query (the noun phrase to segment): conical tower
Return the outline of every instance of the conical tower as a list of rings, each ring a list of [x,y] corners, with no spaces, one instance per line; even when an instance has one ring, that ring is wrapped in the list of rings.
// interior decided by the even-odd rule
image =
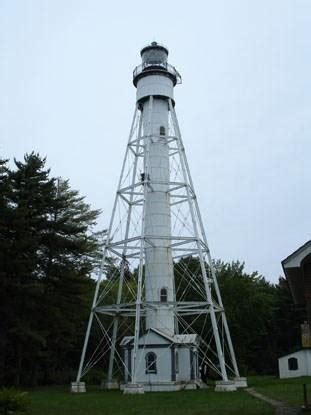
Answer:
[[[154,42],[141,50],[142,63],[133,71],[133,83],[137,89],[136,104],[110,223],[105,244],[102,263],[98,278],[76,382],[72,383],[72,390],[77,392],[86,390],[81,378],[93,367],[101,361],[107,375],[106,388],[119,387],[128,393],[139,393],[145,391],[162,391],[197,388],[202,386],[202,373],[208,368],[219,375],[220,380],[216,386],[216,390],[230,391],[246,385],[246,380],[240,377],[220,292],[204,229],[175,111],[174,87],[181,82],[181,77],[177,70],[167,62],[168,52],[166,47]]]

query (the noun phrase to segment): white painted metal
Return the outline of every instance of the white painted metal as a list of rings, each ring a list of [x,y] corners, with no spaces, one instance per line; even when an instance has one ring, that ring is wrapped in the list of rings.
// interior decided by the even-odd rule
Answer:
[[[193,195],[192,199],[198,220],[198,225],[200,229],[204,243],[205,243],[208,262],[211,272],[216,293],[219,306],[222,310],[222,318],[227,339],[232,362],[234,368],[235,376],[239,378],[240,375],[231,338],[227,320],[216,276],[215,267],[213,263],[207,241],[205,230],[203,224],[201,213],[199,207],[197,198],[194,191],[193,183],[187,159],[185,155],[185,148],[184,148],[180,131],[175,111],[171,101],[169,101],[170,109],[174,119],[177,132],[179,136],[180,149],[182,161],[184,168],[185,182],[188,178],[192,191]],[[214,332],[217,350],[219,356],[223,380],[227,380],[227,375],[225,367],[225,363],[221,347],[216,320],[215,313],[212,311],[211,316]],[[203,271],[203,275],[205,283],[206,294],[208,299],[211,299],[210,287],[207,281],[206,271]],[[198,244],[201,266],[204,266],[202,252],[199,244]],[[194,228],[196,229],[195,216],[192,207],[192,219],[194,222]],[[197,231],[196,231],[197,237],[199,236]],[[191,200],[189,204],[193,204]]]
[[[112,340],[111,350],[109,359],[108,378],[108,383],[112,382],[113,369],[115,353],[115,347],[117,335],[118,326],[119,322],[119,317],[115,315],[114,320]],[[117,305],[120,305],[122,294],[123,285],[124,279],[125,265],[125,261],[122,261],[118,291],[117,298]],[[131,192],[129,199],[129,205],[126,223],[125,240],[127,240],[129,235],[130,222],[131,218],[132,210],[132,205],[134,196]],[[137,171],[137,158],[135,157],[131,183],[133,187],[136,179]],[[142,136],[141,135],[142,123],[142,117],[140,117],[139,124],[138,137]],[[123,249],[122,256],[124,258],[126,258],[127,250],[127,243],[126,241]],[[137,141],[136,146],[136,152],[138,151],[139,141]],[[136,112],[134,116],[135,119]]]
[[[200,237],[199,233],[193,205],[193,199],[196,198],[193,187],[192,188],[192,195],[190,194],[189,185],[186,188],[193,227],[197,241],[197,245],[199,257],[203,279],[206,293],[207,301],[210,306],[210,314],[213,330],[221,371],[222,377],[224,381],[228,381],[228,379],[223,352],[219,335],[216,317],[211,294],[210,285],[208,279],[205,265],[203,256],[202,247],[199,241]],[[180,134],[176,115],[171,101],[169,101],[170,110],[173,116],[173,120],[178,135],[178,139],[177,144],[180,147],[179,150],[181,154],[181,164],[185,182],[189,179],[189,175],[187,178],[187,174],[184,157],[184,148],[181,142],[181,134]]]
[[[116,208],[117,200],[116,196],[115,200],[112,214],[107,235],[107,239],[103,253],[103,257],[101,263],[100,271],[98,277],[95,291],[91,310],[87,328],[86,334],[79,366],[76,382],[80,382],[86,351],[89,339],[91,327],[93,322],[94,314],[94,309],[97,303],[99,291],[100,284],[103,276],[103,268],[106,260],[107,248],[109,243],[114,217],[114,213]],[[125,167],[126,158],[128,150],[128,146],[126,152],[121,171],[118,188],[121,186],[121,181]],[[133,132],[133,128],[137,113],[137,105],[135,109],[130,132],[129,140],[130,142]]]
[[[140,331],[140,313],[141,309],[142,287],[143,272],[144,260],[144,245],[145,235],[146,203],[144,203],[143,208],[141,231],[140,249],[139,268],[138,283],[136,304],[135,323],[134,339],[133,360],[133,368],[132,383],[136,385],[137,367],[137,356],[138,346]],[[153,104],[153,96],[150,96],[149,100],[148,113],[148,122],[145,128],[148,133],[151,132],[151,124]],[[146,146],[145,169],[145,173],[142,174],[148,174],[149,170],[148,161],[148,156],[150,144],[150,140],[146,140],[145,146]],[[144,188],[144,197],[146,201],[147,189],[147,184],[146,182],[143,184]]]
[[[156,45],[154,51],[152,44],[143,54],[143,63],[134,72],[134,83],[137,88],[137,106],[133,120],[105,246],[101,270],[96,289],[76,382],[109,351],[108,385],[115,384],[113,377],[114,369],[124,371],[127,383],[131,382],[132,387],[124,387],[125,393],[141,392],[140,382],[145,384],[145,390],[179,390],[181,382],[186,382],[187,388],[194,388],[199,384],[198,361],[207,362],[222,378],[221,390],[233,390],[236,386],[228,381],[228,370],[238,379],[239,374],[222,301],[190,173],[174,108],[173,93],[174,84],[180,83],[180,76],[174,67],[166,64],[167,50]],[[94,318],[103,334],[102,340],[85,365],[87,345]],[[146,350],[152,350],[160,356],[158,374],[149,375],[146,383],[145,362]],[[211,337],[198,345],[193,327],[198,318],[204,317],[203,331],[210,320]],[[192,274],[182,258],[198,258],[199,268],[198,275]],[[118,278],[112,276],[105,267],[109,260],[117,261],[119,267],[112,267]],[[179,352],[179,372],[174,374],[175,366],[172,352],[176,347]],[[125,274],[128,266],[136,273],[138,279],[127,281]],[[122,328],[129,318],[136,320],[133,329],[130,324],[122,336]],[[189,287],[196,293],[197,299],[186,300]],[[112,303],[105,299],[116,289],[116,300]],[[158,332],[160,341],[148,336],[151,330]],[[162,341],[160,354],[151,342]],[[153,58],[157,55],[164,57],[162,62],[155,62]],[[179,268],[179,281],[177,287],[175,271]],[[167,294],[161,302],[161,292],[164,288]],[[133,345],[128,349],[128,340],[133,338]],[[119,346],[125,347],[123,359]],[[101,315],[107,317],[104,324],[101,320]],[[166,348],[165,335],[170,341]],[[182,281],[185,285],[181,292],[180,287]],[[112,322],[106,327],[109,316]],[[215,342],[216,352],[211,346]]]
[[[145,176],[147,181],[150,186],[146,186],[145,203],[145,226],[144,233],[147,239],[152,239],[152,244],[145,242],[145,274],[145,295],[147,303],[159,303],[161,289],[167,290],[167,296],[168,302],[174,301],[173,284],[174,275],[172,255],[169,238],[171,233],[170,198],[168,191],[169,175],[169,149],[166,138],[166,132],[168,129],[168,108],[167,101],[154,98],[152,117],[149,129],[148,125],[144,125],[146,131],[150,131],[147,138],[149,145],[149,151],[146,155],[146,169]],[[174,332],[174,310],[167,302],[159,305],[156,309],[153,308],[147,309],[146,322],[146,329],[155,328],[172,335]],[[143,106],[143,114],[146,113],[146,102]],[[160,128],[163,128],[164,135],[160,135]],[[143,123],[148,122],[143,115]]]
[[[137,93],[136,97],[138,102],[144,98],[147,98],[151,96],[162,96],[167,98],[174,99],[173,82],[170,78],[164,76],[156,75],[150,75],[147,77],[145,77],[139,80],[137,84]]]

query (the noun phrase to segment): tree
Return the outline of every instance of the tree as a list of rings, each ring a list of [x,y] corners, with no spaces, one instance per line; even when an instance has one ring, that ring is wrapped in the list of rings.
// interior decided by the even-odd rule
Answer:
[[[68,181],[63,181],[50,177],[50,171],[44,168],[46,161],[37,154],[32,153],[25,156],[23,163],[15,160],[15,170],[8,170],[5,164],[2,164],[1,186],[4,190],[1,201],[3,210],[4,200],[11,214],[1,217],[1,242],[4,246],[5,261],[1,262],[1,290],[4,300],[0,305],[0,317],[4,319],[2,350],[0,354],[5,356],[5,362],[1,362],[1,383],[16,384],[31,384],[49,382],[56,379],[59,373],[68,370],[76,364],[82,340],[86,318],[89,306],[89,296],[93,290],[92,270],[99,255],[99,243],[91,231],[100,211],[92,209],[77,192],[70,189]]]
[[[289,291],[285,280],[281,279],[277,285],[271,284],[257,272],[247,273],[244,269],[244,263],[237,261],[228,263],[218,260],[215,264],[217,278],[238,362],[242,373],[277,373],[277,358],[295,349],[299,339],[299,317],[294,309]],[[177,262],[174,266],[175,272],[175,280],[177,299],[181,298],[189,301],[198,299],[198,293],[204,291],[204,287],[198,290],[200,270],[199,259],[192,257],[186,257]],[[204,323],[204,317],[198,317],[195,322],[194,328],[197,333],[201,333],[201,328]],[[189,284],[188,273],[190,273],[195,283]]]
[[[230,264],[219,261],[216,264],[218,280],[230,328],[231,335],[234,343],[238,360],[243,372],[267,372],[271,362],[267,363],[267,355],[270,355],[269,335],[270,335],[274,316],[275,294],[275,287],[269,283],[260,275],[256,271],[248,275],[244,270],[244,264],[237,261]]]
[[[8,277],[8,272],[11,244],[11,229],[10,224],[12,220],[12,209],[9,203],[9,196],[11,193],[11,189],[10,182],[8,177],[9,171],[7,164],[8,160],[0,160],[0,372],[2,374],[5,367],[6,357],[5,351],[7,350],[9,345],[6,333],[8,328],[9,314],[9,310],[4,306],[7,302],[7,294],[5,288]]]

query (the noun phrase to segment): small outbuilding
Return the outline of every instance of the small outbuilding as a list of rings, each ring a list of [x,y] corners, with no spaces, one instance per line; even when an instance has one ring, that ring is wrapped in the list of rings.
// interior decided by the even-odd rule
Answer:
[[[199,339],[197,334],[187,334],[170,336],[156,329],[151,328],[139,338],[137,357],[137,383],[141,385],[145,391],[176,391],[182,389],[195,389],[201,384],[198,363],[198,345]],[[124,372],[124,379],[125,383],[121,389],[131,382],[133,363],[133,358],[134,336],[123,337],[120,345],[123,350]]]
[[[305,310],[306,319],[301,326],[301,338],[302,350],[289,354],[278,359],[279,367],[279,372],[280,378],[286,378],[304,376],[311,376],[311,239],[282,261],[282,266],[295,304]]]
[[[279,358],[278,360],[279,366],[279,372],[280,378],[286,378],[306,376],[311,376],[311,349],[304,349],[298,351]]]

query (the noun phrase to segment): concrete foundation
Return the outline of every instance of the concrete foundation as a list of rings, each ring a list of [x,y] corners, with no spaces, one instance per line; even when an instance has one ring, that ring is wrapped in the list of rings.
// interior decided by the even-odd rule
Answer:
[[[184,390],[196,390],[198,387],[197,382],[191,382],[187,383],[183,382],[158,382],[154,383],[142,383],[138,386],[142,388],[144,392],[170,392]],[[121,384],[119,389],[125,393],[142,393],[140,392],[132,392],[132,388],[136,389],[130,384]]]
[[[71,382],[71,392],[74,393],[85,393],[86,391],[85,382]]]
[[[232,392],[237,390],[237,388],[234,382],[235,381],[218,381],[216,382],[215,391],[218,392]]]
[[[138,384],[126,384],[125,386],[124,384],[123,393],[126,394],[144,394],[144,388],[142,385]]]
[[[248,384],[247,386],[247,378],[245,377],[237,377],[233,379],[234,383],[237,388],[247,388]]]
[[[172,391],[189,390],[193,390],[197,389],[196,385],[195,383],[191,383],[171,382],[172,383],[166,382],[158,382],[160,383],[147,384],[143,385],[146,392],[163,392],[168,391],[166,392]]]

